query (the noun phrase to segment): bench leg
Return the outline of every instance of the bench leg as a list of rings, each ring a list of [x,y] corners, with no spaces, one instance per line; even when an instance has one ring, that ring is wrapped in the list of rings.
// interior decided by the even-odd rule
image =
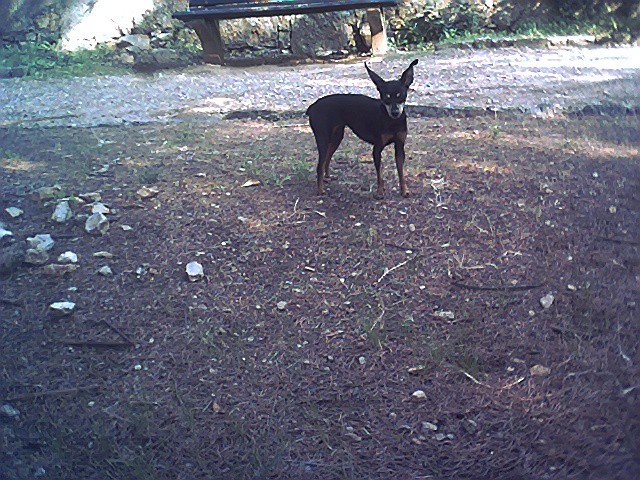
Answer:
[[[206,63],[223,64],[224,60],[225,47],[220,32],[218,20],[197,19],[189,22],[187,24],[195,30],[201,42],[203,50],[203,58]]]
[[[370,26],[372,41],[372,46],[371,50],[373,55],[381,55],[387,53],[388,48],[386,30],[382,9],[367,9],[367,20]]]

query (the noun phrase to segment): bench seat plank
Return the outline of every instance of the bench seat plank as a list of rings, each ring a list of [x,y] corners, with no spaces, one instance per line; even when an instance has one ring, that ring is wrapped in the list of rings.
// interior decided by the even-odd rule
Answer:
[[[370,8],[392,7],[397,5],[397,0],[376,0],[372,1],[360,0],[355,1],[349,0],[335,0],[331,1],[281,2],[274,1],[264,2],[232,2],[217,3],[209,2],[206,6],[204,1],[202,6],[191,3],[192,7],[187,11],[175,12],[172,17],[184,21],[188,21],[199,18],[203,18],[223,20],[241,18],[319,13]]]

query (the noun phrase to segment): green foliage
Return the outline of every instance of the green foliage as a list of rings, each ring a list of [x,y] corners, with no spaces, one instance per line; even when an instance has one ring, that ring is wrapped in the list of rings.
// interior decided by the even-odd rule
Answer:
[[[486,33],[490,28],[490,23],[485,8],[470,0],[453,0],[449,5],[442,9],[437,9],[432,5],[427,7],[422,15],[413,19],[406,25],[407,29],[399,36],[398,41],[399,45],[419,44],[428,44],[465,35]]]
[[[54,76],[85,76],[95,74],[104,74],[113,73],[123,70],[114,63],[115,52],[111,47],[102,46],[89,50],[81,50],[70,52],[61,50],[56,43],[45,42],[25,43],[0,48],[0,66],[13,68],[18,67],[23,69],[25,76],[40,78]]]
[[[640,36],[640,2],[636,0],[603,0],[592,2],[581,0],[555,0],[552,11],[556,13],[552,16],[528,20],[521,19],[500,30],[491,17],[500,11],[487,8],[472,0],[454,0],[442,8],[436,8],[436,2],[428,2],[422,14],[399,26],[395,41],[398,46],[414,48],[444,42],[454,42],[482,37],[499,38],[507,36],[511,38],[538,38],[551,35],[565,35],[586,34],[595,35],[603,39],[611,39],[617,41],[627,41]],[[541,18],[546,18],[545,22],[541,24]]]

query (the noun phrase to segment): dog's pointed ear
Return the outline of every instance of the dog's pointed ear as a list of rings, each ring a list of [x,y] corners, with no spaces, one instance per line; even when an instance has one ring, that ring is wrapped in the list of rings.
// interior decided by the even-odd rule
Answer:
[[[370,69],[366,62],[365,63],[365,67],[371,79],[378,89],[383,85],[386,83],[381,77]]]
[[[413,67],[419,62],[416,58],[410,65],[403,73],[401,76],[400,81],[407,88],[413,83],[414,77]]]

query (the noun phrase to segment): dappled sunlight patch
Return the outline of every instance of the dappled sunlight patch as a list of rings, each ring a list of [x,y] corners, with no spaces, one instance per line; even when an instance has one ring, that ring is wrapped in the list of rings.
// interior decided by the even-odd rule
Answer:
[[[29,159],[20,155],[9,153],[0,155],[0,168],[6,169],[7,171],[20,172],[30,172],[44,168],[44,162],[40,161],[29,160]]]

